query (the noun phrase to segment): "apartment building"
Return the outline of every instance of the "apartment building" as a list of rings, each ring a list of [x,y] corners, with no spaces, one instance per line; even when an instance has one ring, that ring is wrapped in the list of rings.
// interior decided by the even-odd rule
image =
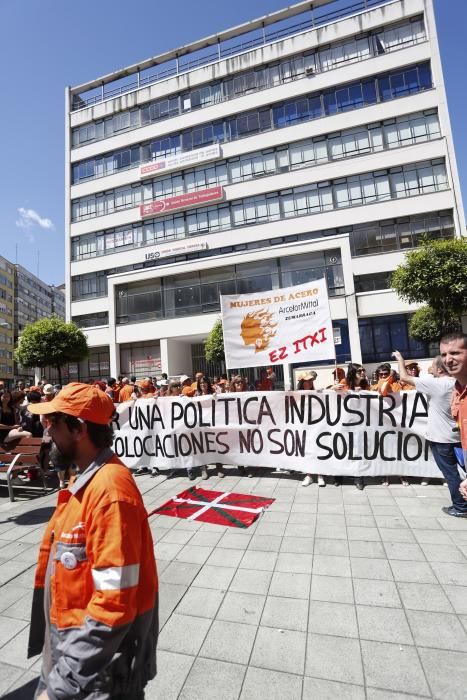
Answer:
[[[66,90],[66,269],[67,315],[87,331],[91,357],[72,371],[82,380],[109,374],[176,374],[204,369],[203,343],[220,312],[220,294],[260,292],[325,277],[328,286],[338,362],[376,363],[387,360],[395,347],[411,358],[428,358],[431,349],[408,337],[408,320],[417,307],[400,301],[390,287],[390,273],[403,261],[405,252],[418,246],[423,235],[442,240],[462,235],[465,223],[441,66],[432,0],[367,0],[356,2],[317,0],[298,4]]]
[[[12,379],[14,370],[13,363],[14,335],[14,266],[7,260],[0,256],[0,380],[6,382]]]

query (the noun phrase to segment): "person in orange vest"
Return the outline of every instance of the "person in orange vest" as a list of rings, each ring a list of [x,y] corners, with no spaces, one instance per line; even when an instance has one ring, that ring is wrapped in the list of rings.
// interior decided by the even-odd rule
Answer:
[[[79,468],[80,474],[67,488],[59,492],[57,508],[48,524],[41,544],[35,580],[28,651],[29,657],[42,652],[42,669],[35,696],[36,700],[94,697],[104,700],[143,700],[145,684],[156,675],[156,648],[158,632],[158,580],[151,533],[143,500],[130,471],[112,451],[113,432],[110,424],[115,408],[110,397],[96,387],[80,383],[69,383],[52,401],[29,405],[30,411],[48,418],[50,436],[61,453]]]

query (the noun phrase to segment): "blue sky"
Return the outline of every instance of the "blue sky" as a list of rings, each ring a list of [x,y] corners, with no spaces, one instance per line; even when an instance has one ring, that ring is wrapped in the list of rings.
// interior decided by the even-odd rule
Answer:
[[[3,97],[0,121],[2,168],[0,206],[0,254],[14,261],[18,249],[18,262],[50,283],[59,284],[64,281],[64,183],[64,89],[66,85],[77,85],[143,59],[281,8],[288,4],[286,0],[237,0],[230,2],[215,0],[180,0],[174,3],[141,0],[133,4],[118,0],[0,0],[0,59]],[[467,19],[467,2],[463,0],[435,0],[442,60],[464,200],[467,194],[467,137],[465,128],[467,45],[465,34]]]

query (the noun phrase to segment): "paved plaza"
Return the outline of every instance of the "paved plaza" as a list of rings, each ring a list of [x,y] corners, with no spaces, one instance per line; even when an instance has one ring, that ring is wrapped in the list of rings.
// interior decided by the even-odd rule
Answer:
[[[151,516],[160,580],[160,636],[158,656],[159,675],[147,688],[148,700],[328,700],[390,700],[424,698],[463,700],[467,699],[467,522],[444,515],[440,508],[450,502],[444,485],[384,487],[374,482],[361,493],[352,485],[302,488],[300,477],[266,471],[258,478],[237,477],[235,468],[227,468],[225,479],[196,480],[205,488],[250,493],[277,499],[257,523],[245,530],[160,516]],[[5,487],[0,492],[0,693],[3,698],[29,699],[40,668],[40,658],[26,659],[29,614],[38,543],[56,499],[56,494],[9,503]],[[153,509],[192,484],[186,478],[136,477],[148,509]]]

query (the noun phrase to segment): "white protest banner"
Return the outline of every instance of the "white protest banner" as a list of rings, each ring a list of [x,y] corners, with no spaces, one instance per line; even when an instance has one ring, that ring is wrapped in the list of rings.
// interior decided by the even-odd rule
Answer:
[[[289,469],[305,473],[348,475],[403,475],[441,477],[424,436],[426,428],[427,398],[414,390],[383,397],[374,392],[290,392],[274,391],[235,393],[190,398],[180,396],[123,403],[117,407],[118,416],[115,420],[115,451],[129,467],[145,465],[161,469],[186,468],[217,462],[225,464]]]
[[[302,285],[252,294],[221,296],[221,305],[225,352],[227,368],[249,367],[335,359],[335,349],[326,283],[324,278]]]

